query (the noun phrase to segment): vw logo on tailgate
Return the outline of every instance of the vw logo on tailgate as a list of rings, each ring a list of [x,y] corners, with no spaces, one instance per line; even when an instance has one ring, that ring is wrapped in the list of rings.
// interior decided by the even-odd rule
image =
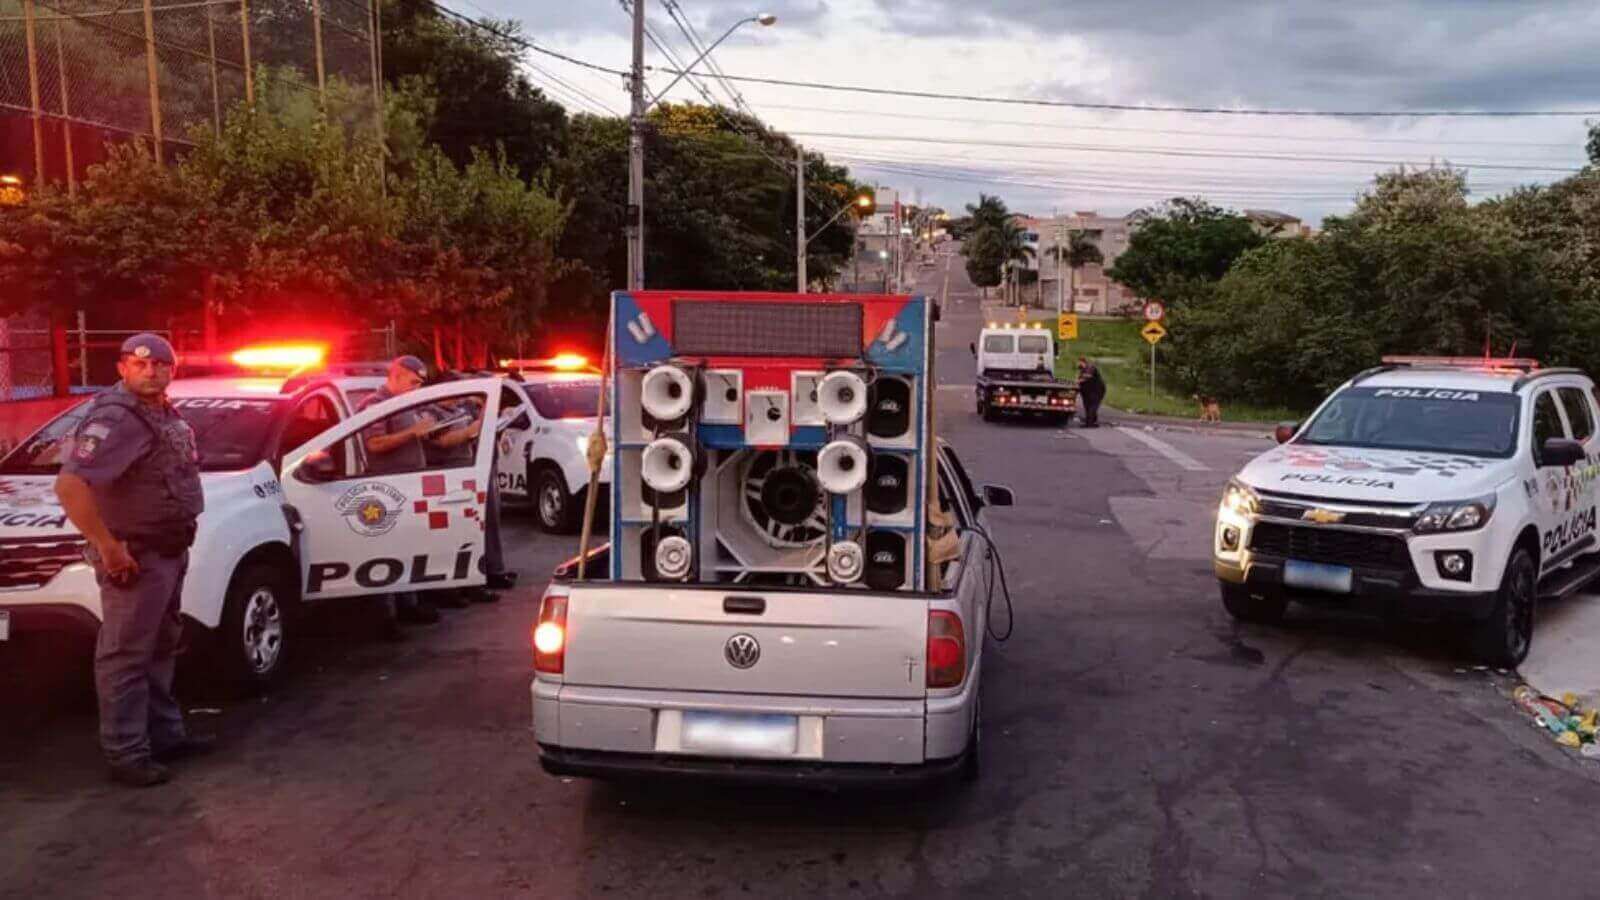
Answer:
[[[724,655],[729,664],[738,669],[749,669],[757,663],[760,657],[760,645],[754,637],[748,634],[741,633],[728,638],[724,648]]]

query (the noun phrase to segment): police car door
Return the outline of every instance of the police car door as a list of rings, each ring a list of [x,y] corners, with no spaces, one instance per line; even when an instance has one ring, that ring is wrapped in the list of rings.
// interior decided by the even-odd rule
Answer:
[[[490,472],[495,451],[494,426],[500,405],[500,379],[486,378],[451,382],[417,390],[364,410],[285,455],[282,480],[285,500],[299,518],[298,553],[306,599],[481,585],[486,581],[482,569]],[[383,459],[368,451],[366,441],[374,434],[401,430],[424,414],[435,419],[438,427],[418,447],[405,445],[405,458]],[[471,425],[480,414],[485,424],[477,436],[457,447],[440,447],[437,438]]]
[[[1579,550],[1569,525],[1581,506],[1574,495],[1574,467],[1546,466],[1541,459],[1543,444],[1549,439],[1570,437],[1558,401],[1557,388],[1547,386],[1534,395],[1530,420],[1532,456],[1535,462],[1538,491],[1534,501],[1534,510],[1540,536],[1540,567],[1542,573],[1546,573],[1568,561]]]
[[[1596,434],[1596,419],[1589,392],[1579,385],[1560,385],[1555,390],[1567,423],[1569,436],[1583,444],[1586,460],[1566,470],[1574,506],[1566,516],[1568,544],[1577,547],[1573,555],[1594,549],[1596,542],[1596,494],[1595,461],[1600,455],[1600,435]]]
[[[537,414],[521,385],[508,380],[503,389],[499,433],[496,444],[497,461],[496,476],[502,499],[508,496],[525,500],[529,495],[529,479],[530,444],[533,438]]]

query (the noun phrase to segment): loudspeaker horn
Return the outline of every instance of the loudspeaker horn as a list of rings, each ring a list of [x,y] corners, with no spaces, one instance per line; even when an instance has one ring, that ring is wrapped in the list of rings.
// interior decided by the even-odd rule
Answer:
[[[826,563],[829,576],[835,583],[852,583],[860,578],[864,569],[864,554],[860,545],[851,541],[842,541],[831,545],[828,551]]]
[[[687,539],[675,534],[663,538],[656,544],[654,558],[656,572],[662,579],[672,581],[683,581],[690,574],[693,558],[692,546]]]
[[[673,422],[686,416],[692,408],[695,398],[694,381],[690,373],[676,365],[661,365],[648,370],[643,379],[641,389],[641,404],[645,412],[660,422]]]
[[[817,478],[824,490],[834,494],[850,494],[860,489],[865,485],[870,469],[871,455],[865,442],[855,437],[842,437],[827,444],[819,451],[817,459]]]
[[[693,477],[695,468],[695,457],[687,436],[675,434],[658,438],[647,445],[643,451],[641,461],[641,476],[646,485],[660,494],[670,494],[686,488]]]
[[[858,374],[844,369],[828,373],[822,380],[818,392],[818,405],[827,423],[835,425],[850,425],[861,419],[867,408],[867,390],[865,382]]]

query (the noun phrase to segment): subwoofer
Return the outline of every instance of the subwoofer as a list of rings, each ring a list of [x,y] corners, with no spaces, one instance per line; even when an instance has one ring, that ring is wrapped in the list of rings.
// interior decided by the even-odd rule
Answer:
[[[865,542],[864,582],[874,590],[888,591],[897,590],[905,584],[906,576],[907,543],[905,535],[887,530],[868,530]]]
[[[880,375],[871,385],[866,416],[868,434],[875,438],[888,439],[902,438],[911,430],[913,402],[911,381],[898,377]]]

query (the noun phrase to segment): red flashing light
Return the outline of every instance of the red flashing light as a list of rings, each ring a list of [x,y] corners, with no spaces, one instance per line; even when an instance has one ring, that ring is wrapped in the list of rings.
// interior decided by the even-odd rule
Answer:
[[[1530,371],[1537,370],[1540,366],[1538,359],[1513,357],[1442,357],[1420,356],[1383,356],[1380,361],[1385,365],[1402,366],[1427,366],[1473,369]]]
[[[230,359],[234,364],[246,369],[288,371],[321,366],[326,360],[328,348],[325,344],[299,344],[260,345],[241,348],[231,354]]]
[[[583,355],[572,353],[561,353],[551,358],[551,365],[558,370],[567,371],[577,371],[589,367],[589,361]]]

